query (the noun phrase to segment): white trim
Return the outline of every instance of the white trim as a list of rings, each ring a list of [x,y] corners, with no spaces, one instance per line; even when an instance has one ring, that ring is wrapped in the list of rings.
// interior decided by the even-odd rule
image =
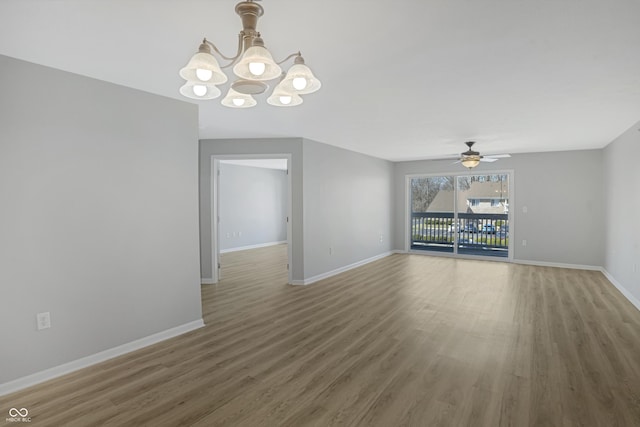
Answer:
[[[217,282],[212,278],[201,278],[201,285],[207,285],[216,284]]]
[[[600,269],[604,275],[622,294],[629,302],[634,305],[636,309],[640,310],[640,301],[610,274],[604,267]]]
[[[411,246],[411,240],[412,238],[411,227],[412,197],[410,188],[410,184],[412,177],[411,175],[405,175],[405,192],[404,215],[405,220],[404,231],[404,249],[405,253],[409,253]]]
[[[211,163],[211,219],[212,223],[211,230],[212,262],[212,273],[213,277],[212,284],[218,283],[220,279],[219,275],[220,271],[217,267],[219,263],[220,247],[219,241],[218,204],[218,173],[220,161],[231,160],[258,159],[287,159],[287,215],[288,219],[287,224],[287,242],[288,246],[287,255],[289,268],[288,269],[288,283],[293,283],[293,230],[292,226],[293,218],[293,207],[292,194],[293,190],[292,177],[292,171],[293,165],[291,153],[272,153],[270,154],[212,154],[210,159]]]
[[[221,160],[221,163],[237,166],[258,168],[276,170],[287,171],[287,166],[286,159],[267,159],[262,158],[258,159],[246,159],[242,160],[238,159],[225,160]]]
[[[0,396],[8,394],[78,370],[148,346],[183,334],[199,328],[204,327],[204,321],[202,319],[178,326],[134,341],[115,347],[51,368],[1,384],[0,385]]]
[[[393,252],[386,252],[375,256],[340,268],[305,279],[301,281],[297,280],[290,283],[293,285],[308,285],[316,282],[339,274],[350,270],[367,264],[378,260],[384,258],[393,254]]]
[[[583,270],[602,271],[602,267],[598,266],[585,265],[571,264],[560,263],[540,261],[535,261],[515,259],[512,262],[516,264],[531,265],[535,266],[550,267],[562,268]]]
[[[210,284],[214,284],[218,283],[220,271],[219,267],[220,263],[219,256],[219,246],[218,235],[219,221],[218,198],[219,191],[218,186],[218,179],[220,160],[213,156],[210,157],[211,169],[210,184],[211,188],[210,195],[211,198],[210,203],[211,215],[210,219],[211,225],[211,256],[212,280]]]
[[[220,250],[220,254],[225,253],[241,251],[246,250],[262,248],[267,247],[274,246],[287,243],[286,239],[285,241],[270,242],[266,243],[252,245],[232,248]]]

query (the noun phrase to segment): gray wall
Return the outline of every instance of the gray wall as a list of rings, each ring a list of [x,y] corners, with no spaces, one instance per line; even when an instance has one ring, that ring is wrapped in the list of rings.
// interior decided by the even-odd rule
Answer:
[[[284,154],[291,154],[290,172],[292,183],[292,216],[291,220],[292,232],[292,258],[291,267],[293,280],[302,280],[304,276],[303,227],[302,148],[302,138],[275,138],[271,139],[222,140],[200,140],[200,242],[201,264],[201,278],[206,279],[212,278],[211,225],[211,159],[213,155]]]
[[[0,301],[0,384],[201,319],[200,289],[198,272],[197,185],[197,106],[0,56]],[[36,312],[51,312],[52,329],[36,331]]]
[[[281,170],[220,163],[219,195],[220,231],[220,244],[221,250],[225,250],[285,241],[287,240],[287,171]]]
[[[640,121],[620,137],[606,147],[604,151],[604,173],[606,185],[603,200],[606,210],[606,218],[605,222],[606,238],[604,267],[627,292],[627,296],[634,299],[636,306],[640,307],[640,174],[638,163],[640,156]]]
[[[474,173],[496,170],[514,170],[515,199],[510,202],[513,215],[513,225],[511,235],[514,245],[514,260],[590,266],[602,266],[604,259],[604,207],[602,195],[604,191],[602,159],[602,150],[587,150],[583,151],[520,154],[492,163],[483,163],[474,169]],[[395,249],[404,250],[406,204],[405,197],[405,175],[424,173],[458,173],[467,171],[462,167],[449,161],[436,161],[401,162],[395,165]],[[522,239],[527,239],[527,246],[522,246]],[[527,213],[523,213],[523,207],[527,207]]]
[[[391,231],[393,204],[392,192],[393,172],[393,163],[309,140],[304,140],[304,195],[304,224],[305,278],[310,278],[392,251]]]
[[[391,248],[393,163],[305,139],[291,138],[287,139],[206,140],[200,141],[200,183],[201,273],[203,278],[211,278],[211,156],[216,155],[235,155],[292,154],[290,169],[292,176],[292,278],[295,283],[301,283],[308,279],[373,257],[388,252]],[[379,241],[381,234],[384,242]]]

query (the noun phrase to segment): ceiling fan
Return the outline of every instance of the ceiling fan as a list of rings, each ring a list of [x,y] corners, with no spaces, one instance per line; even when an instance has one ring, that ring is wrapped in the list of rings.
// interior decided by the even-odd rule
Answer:
[[[499,154],[495,155],[483,156],[478,152],[473,150],[472,147],[475,143],[474,141],[468,141],[464,143],[468,146],[468,150],[460,154],[460,159],[453,163],[460,163],[469,169],[476,167],[480,162],[494,162],[501,158],[507,158],[512,156],[509,154]]]

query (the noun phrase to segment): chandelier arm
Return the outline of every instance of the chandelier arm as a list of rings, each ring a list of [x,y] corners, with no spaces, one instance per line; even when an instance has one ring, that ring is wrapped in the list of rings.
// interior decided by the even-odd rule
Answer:
[[[240,57],[242,53],[242,48],[243,44],[242,39],[242,35],[239,35],[239,39],[237,52],[234,57],[228,57],[221,53],[221,52],[213,43],[206,39],[203,41],[210,47],[221,57],[226,60],[231,61],[229,65],[221,66],[221,68],[226,68],[234,64]]]
[[[280,62],[276,62],[277,65],[281,65],[282,64],[288,60],[294,57],[300,57],[301,55],[302,54],[298,51],[299,52],[293,53],[291,54],[281,61]]]

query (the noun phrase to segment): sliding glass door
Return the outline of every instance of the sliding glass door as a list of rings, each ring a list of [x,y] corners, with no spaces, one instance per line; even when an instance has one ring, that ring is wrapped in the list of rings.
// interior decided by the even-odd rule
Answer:
[[[449,232],[454,220],[455,206],[455,188],[456,176],[432,176],[430,177],[418,177],[410,179],[411,209],[411,249],[454,253],[455,237]]]
[[[411,177],[408,181],[410,200],[410,250],[444,252],[469,256],[498,257],[505,258],[509,257],[509,223],[510,173],[495,173],[491,174],[434,176]]]
[[[457,242],[457,252],[461,254],[500,257],[508,257],[509,211],[509,174],[493,174],[491,175],[470,175],[457,177],[458,218],[460,226]]]

